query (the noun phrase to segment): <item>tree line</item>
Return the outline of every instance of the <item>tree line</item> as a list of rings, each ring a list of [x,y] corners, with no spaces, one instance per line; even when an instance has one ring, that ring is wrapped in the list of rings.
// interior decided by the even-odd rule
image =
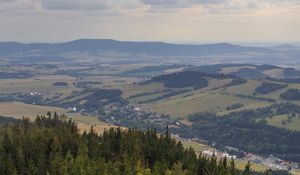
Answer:
[[[181,143],[171,138],[167,127],[165,135],[159,135],[154,128],[146,131],[142,131],[135,129],[130,129],[122,130],[119,128],[106,130],[102,135],[98,135],[92,127],[89,132],[85,132],[80,134],[76,124],[71,120],[67,120],[65,116],[53,115],[49,113],[47,117],[43,116],[37,116],[36,120],[32,122],[28,119],[24,119],[16,123],[0,127],[0,174],[6,175],[15,174],[29,175],[57,174],[100,175],[183,175],[245,175],[256,174],[250,170],[250,163],[246,166],[244,171],[237,171],[234,160],[218,159],[215,157],[209,158],[196,154],[192,148],[185,149]]]

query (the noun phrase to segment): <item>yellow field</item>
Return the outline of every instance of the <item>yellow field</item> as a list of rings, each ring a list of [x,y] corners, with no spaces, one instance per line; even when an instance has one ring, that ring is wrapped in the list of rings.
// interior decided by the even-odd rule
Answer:
[[[189,141],[191,142],[182,142],[183,146],[186,148],[190,148],[190,147],[194,149],[197,154],[199,154],[203,151],[206,150],[210,149],[208,150],[212,150],[215,149],[207,145],[197,142]]]
[[[42,106],[26,104],[17,102],[12,102],[14,103],[0,103],[0,116],[4,116],[11,117],[19,119],[21,119],[24,117],[30,118],[28,119],[33,120],[35,119],[37,115],[45,115],[48,111],[60,113],[58,114],[66,114],[66,115],[77,123],[79,128],[81,132],[85,131],[89,131],[92,125],[93,125],[97,133],[101,134],[104,130],[115,126],[102,122],[95,117],[91,116],[85,116],[81,114],[75,113],[68,113],[68,110],[62,108],[46,106]]]
[[[39,77],[23,79],[1,79],[0,82],[0,92],[3,93],[13,93],[20,92],[25,93],[36,92],[40,93],[44,96],[53,96],[57,93],[63,93],[64,96],[70,95],[72,91],[77,90],[78,90],[72,83],[74,82],[75,78],[67,76],[42,76],[44,77]],[[63,81],[68,83],[68,86],[64,87],[57,86],[53,86],[52,83],[57,82],[59,81]]]
[[[69,111],[67,110],[62,108],[45,106],[32,105],[18,102],[8,102],[2,103],[1,101],[0,106],[0,115],[5,116],[12,117],[20,119],[22,119],[22,117],[27,117],[31,119],[33,119],[38,115],[45,115],[48,111],[60,113],[59,114],[67,113]]]
[[[260,164],[250,163],[251,166],[250,166],[252,170],[260,172],[263,172],[269,169],[268,167]],[[236,168],[240,170],[243,170],[245,167],[247,163],[247,161],[246,160],[238,159],[236,161],[235,159]]]
[[[270,77],[278,78],[282,78],[284,74],[283,73],[283,69],[281,69],[277,68],[279,69],[274,69],[268,70],[263,72],[264,74]]]

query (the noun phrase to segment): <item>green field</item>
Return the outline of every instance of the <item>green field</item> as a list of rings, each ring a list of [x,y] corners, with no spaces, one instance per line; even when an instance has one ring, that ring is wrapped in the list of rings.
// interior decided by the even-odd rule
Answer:
[[[158,83],[152,83],[145,85],[139,85],[139,84],[123,86],[124,97],[129,97],[136,94],[151,93],[151,94],[140,95],[137,97],[128,99],[130,103],[137,104],[142,103],[143,108],[162,114],[166,114],[175,119],[180,118],[187,118],[189,115],[201,112],[210,112],[215,113],[219,116],[227,115],[233,112],[262,108],[263,107],[267,107],[275,103],[288,102],[280,98],[281,93],[290,88],[300,88],[300,84],[288,84],[288,87],[266,94],[255,94],[255,88],[259,87],[264,82],[273,82],[269,80],[248,80],[247,83],[231,87],[223,88],[225,84],[231,82],[227,79],[221,80],[209,79],[209,87],[197,90],[191,90],[187,92],[169,97],[147,103],[142,102],[153,99],[154,99],[166,93],[161,91],[169,89]],[[268,124],[278,127],[294,130],[300,130],[300,118],[294,118],[291,122],[284,125],[281,124],[282,120],[286,120],[287,118],[283,116],[277,116],[268,119]],[[245,97],[237,96],[239,94],[256,98],[265,98],[274,99],[276,102],[270,102],[257,99],[253,99]],[[233,104],[237,104],[238,103],[244,105],[236,109],[228,110],[227,107]],[[294,103],[300,105],[300,101],[289,101],[290,103]]]
[[[199,92],[197,93],[193,93],[194,95],[184,98],[183,95],[169,98],[149,105],[149,108],[160,113],[168,114],[172,117],[176,118],[181,117],[186,117],[191,114],[202,112],[214,112],[222,114],[222,112],[226,112],[226,107],[235,103],[240,103],[244,104],[245,108],[248,106],[255,107],[259,107],[265,103],[238,97],[231,95],[223,94],[216,92],[205,92],[201,93]]]
[[[100,76],[86,76],[81,78],[81,81],[90,81],[99,82],[102,84],[92,85],[91,85],[92,87],[97,88],[106,88],[119,89],[119,87],[121,87],[125,85],[132,84],[139,81],[139,79],[134,77],[128,77],[112,76],[108,76],[102,75]]]
[[[164,88],[163,84],[159,83],[153,83],[144,85],[136,84],[132,84],[120,86],[118,87],[122,90],[123,94],[123,97],[126,98],[127,98],[133,95],[145,93],[157,91],[161,91],[166,88]]]
[[[261,82],[257,80],[248,80],[247,83],[236,86],[231,87],[227,88],[226,88],[225,92],[232,94],[237,94],[248,95],[252,95],[255,91],[255,87],[256,89],[259,85],[260,87]]]
[[[282,128],[286,128],[287,129],[300,131],[300,117],[296,117],[292,118],[292,121],[290,122],[285,122],[285,124],[282,124],[282,121],[287,121],[288,117],[287,115],[277,115],[279,116],[275,116],[271,118],[268,118],[267,120],[268,124],[274,126]]]
[[[147,103],[143,104],[144,107],[156,112],[169,115],[173,118],[183,117],[184,118],[191,114],[202,112],[211,112],[216,113],[221,116],[236,111],[252,109],[256,109],[256,108],[269,106],[273,103],[264,101],[236,96],[236,94],[251,95],[255,92],[255,88],[259,86],[261,82],[257,80],[249,80],[247,83],[231,87],[223,88],[224,85],[231,81],[228,79],[223,80],[209,79],[209,87],[197,90],[192,90],[188,92],[182,94],[176,95],[156,101],[152,101],[151,103]],[[139,96],[128,100],[132,103],[137,103],[156,98],[164,94],[162,91],[166,89],[162,84],[156,83],[151,83],[146,85],[128,85],[122,87],[124,97],[127,98],[133,95],[147,93],[156,92],[152,94],[147,94]],[[232,110],[225,109],[230,105],[240,103],[244,105],[240,108]],[[276,92],[276,94],[272,95],[277,97],[275,98],[278,99],[280,93]]]
[[[211,112],[219,114],[217,115],[222,115],[227,114],[231,112],[236,111],[248,109],[255,109],[259,107],[268,106],[272,103],[252,99],[244,98],[239,97],[233,94],[231,94],[225,91],[215,90],[207,90],[197,90],[178,95],[157,101],[147,106],[152,110],[161,113],[169,114],[172,118],[183,117],[187,117],[188,115],[200,112]],[[226,108],[231,105],[236,103],[240,103],[244,105],[244,106],[238,109],[232,110],[227,110]],[[227,90],[231,90],[231,88],[227,88]],[[236,87],[232,87],[233,89],[238,88]]]

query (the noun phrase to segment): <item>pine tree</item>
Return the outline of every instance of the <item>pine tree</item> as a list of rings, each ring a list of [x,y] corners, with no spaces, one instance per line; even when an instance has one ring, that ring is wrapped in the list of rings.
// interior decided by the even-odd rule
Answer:
[[[231,159],[230,164],[230,174],[232,175],[236,175],[236,170],[235,163],[233,159]]]
[[[243,171],[243,175],[250,175],[251,174],[250,171],[251,170],[250,167],[251,166],[249,160],[245,167]]]

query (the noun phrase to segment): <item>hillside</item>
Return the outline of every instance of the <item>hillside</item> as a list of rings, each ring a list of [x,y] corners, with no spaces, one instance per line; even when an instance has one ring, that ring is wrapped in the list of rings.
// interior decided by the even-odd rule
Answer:
[[[26,119],[22,120],[18,125],[12,125],[0,128],[3,132],[0,136],[0,162],[0,173],[9,175],[12,174],[68,174],[105,174],[111,175],[130,174],[145,174],[149,175],[154,174],[197,174],[199,175],[212,172],[222,175],[238,175],[243,173],[236,169],[233,160],[222,159],[218,161],[215,157],[207,158],[201,156],[197,157],[193,149],[185,149],[181,143],[171,139],[167,130],[165,136],[158,136],[156,130],[149,130],[144,132],[134,129],[125,130],[117,129],[111,129],[103,133],[103,135],[97,135],[92,127],[88,133],[79,134],[75,123],[62,117],[55,115],[51,117],[38,117],[33,123]],[[245,168],[244,173],[251,173],[249,163]]]
[[[281,75],[289,68],[283,68],[279,66],[265,65],[235,64],[208,66],[202,66],[200,70],[187,70],[196,66],[181,64],[142,64],[138,63],[118,64],[97,64],[85,63],[67,63],[59,64],[55,63],[21,64],[10,66],[1,66],[5,72],[19,72],[10,77],[2,77],[0,82],[1,86],[0,102],[0,115],[7,116],[15,116],[19,118],[44,114],[48,111],[56,111],[61,114],[65,113],[77,122],[80,133],[88,130],[92,124],[96,132],[102,133],[104,129],[113,126],[119,126],[144,130],[155,127],[158,133],[164,133],[167,124],[171,133],[179,136],[179,140],[195,140],[217,149],[237,156],[245,162],[256,160],[246,156],[248,152],[260,157],[259,165],[276,169],[297,170],[297,163],[300,159],[298,152],[300,143],[296,141],[299,136],[299,112],[300,99],[290,100],[290,96],[298,98],[298,92],[292,89],[300,89],[299,79],[292,76],[288,78],[264,77],[266,76],[251,78],[239,75],[252,75],[249,69],[258,71],[265,75]],[[271,154],[282,161],[278,162],[274,161],[270,164],[265,156],[270,156]],[[34,77],[20,78],[23,71],[32,75]],[[200,71],[209,69],[213,70],[210,72]],[[297,73],[297,69],[288,69],[293,71]],[[227,149],[233,147],[234,151]]]
[[[16,55],[19,53],[29,53],[35,51],[35,53],[45,54],[52,55],[59,54],[65,52],[79,51],[92,52],[107,52],[114,51],[122,53],[143,54],[162,56],[197,56],[213,54],[221,54],[243,52],[273,52],[269,49],[260,48],[256,47],[246,47],[224,43],[201,45],[193,45],[173,44],[158,42],[131,42],[111,40],[99,39],[83,39],[64,43],[51,44],[41,43],[24,44],[22,43],[6,42],[0,43],[0,55],[3,56]]]
[[[58,43],[29,43],[7,42],[0,42],[0,61],[7,63],[51,63],[55,62],[66,63],[76,63],[81,62],[83,58],[86,63],[103,63],[126,64],[130,63],[151,64],[163,63],[172,64],[201,65],[223,63],[271,64],[296,67],[299,62],[299,50],[288,50],[264,47],[251,47],[227,43],[197,44],[177,44],[158,42],[144,42],[120,41],[109,39],[81,39],[68,42]],[[281,62],[284,58],[284,63]]]
[[[264,78],[268,77],[279,78],[295,78],[300,77],[300,71],[297,70],[292,68],[285,68],[277,66],[269,65],[265,65],[245,64],[217,64],[213,65],[209,65],[199,66],[189,67],[184,70],[189,71],[198,71],[206,73],[215,74],[221,74],[219,73],[236,76],[242,78]]]
[[[240,79],[233,75],[227,75],[216,73],[203,73],[199,71],[184,71],[154,77],[145,83],[137,84],[122,89],[125,98],[130,102],[141,106],[144,110],[166,115],[177,122],[173,126],[172,131],[185,138],[200,138],[212,142],[218,143],[220,149],[224,149],[224,145],[236,147],[242,150],[262,154],[267,153],[271,149],[272,154],[285,159],[299,162],[299,143],[292,143],[284,140],[285,138],[294,137],[287,140],[295,140],[299,135],[299,128],[298,126],[300,113],[299,108],[300,101],[296,99],[292,101],[286,98],[287,94],[297,97],[294,93],[290,93],[291,89],[299,89],[300,85],[296,83],[285,83],[283,78],[279,80],[264,78],[249,79]],[[251,139],[256,132],[260,133],[265,136]],[[263,66],[263,68],[273,68],[273,66]],[[273,148],[280,143],[281,147]],[[275,137],[280,139],[276,141]],[[236,140],[238,138],[246,138],[242,139]]]

